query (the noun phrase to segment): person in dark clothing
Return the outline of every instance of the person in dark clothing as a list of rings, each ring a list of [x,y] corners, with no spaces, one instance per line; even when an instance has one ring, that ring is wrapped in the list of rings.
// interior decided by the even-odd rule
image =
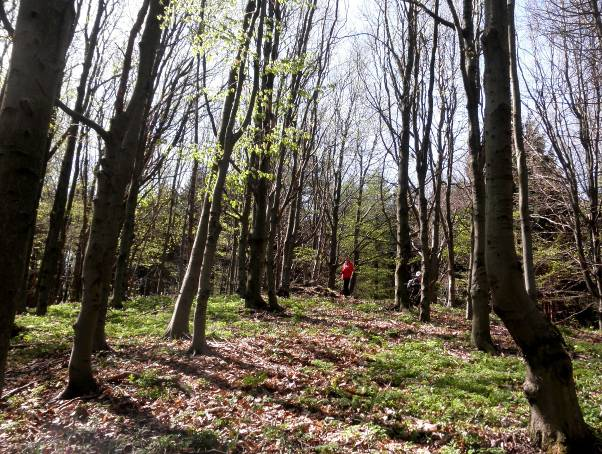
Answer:
[[[342,268],[341,275],[341,279],[343,279],[343,288],[342,292],[344,296],[350,296],[351,293],[350,288],[350,282],[354,269],[353,263],[347,257]]]

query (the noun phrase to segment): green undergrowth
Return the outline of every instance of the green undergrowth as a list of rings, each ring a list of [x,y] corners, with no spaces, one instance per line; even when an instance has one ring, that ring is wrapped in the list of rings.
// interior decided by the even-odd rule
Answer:
[[[315,337],[325,334],[347,338],[355,348],[360,363],[346,363],[344,357],[310,357],[299,369],[308,376],[324,377],[324,381],[310,382],[296,394],[296,404],[309,413],[323,411],[359,414],[362,436],[378,440],[384,437],[407,439],[408,428],[404,421],[410,417],[453,428],[455,435],[446,452],[468,452],[485,447],[477,428],[487,427],[496,432],[509,433],[525,428],[528,422],[528,406],[522,392],[525,369],[522,358],[510,355],[493,357],[470,349],[467,335],[457,333],[458,327],[441,324],[462,322],[463,310],[435,307],[439,327],[453,329],[433,335],[428,329],[438,324],[421,325],[413,314],[388,312],[386,303],[371,301],[348,301],[292,298],[281,300],[286,314],[274,316],[246,311],[243,300],[237,297],[216,296],[210,299],[208,311],[208,335],[211,340],[227,340],[261,335],[284,339],[299,337],[309,346]],[[73,337],[72,325],[78,314],[79,304],[63,304],[50,307],[46,317],[38,317],[32,314],[18,315],[16,324],[24,330],[12,341],[11,362],[25,364],[36,358],[69,351]],[[140,297],[126,303],[123,310],[108,310],[107,331],[109,344],[132,344],[149,345],[149,341],[162,339],[173,309],[173,299],[166,297]],[[580,400],[586,420],[598,432],[602,431],[602,394],[600,382],[602,367],[602,344],[597,332],[566,328],[563,332],[573,359],[574,373]],[[127,379],[139,396],[151,400],[168,399],[172,393],[181,393],[171,378],[150,370]],[[170,452],[216,445],[218,441],[211,432],[191,432],[184,435],[166,435],[153,439],[149,445],[152,451]],[[237,382],[244,393],[263,393],[270,377],[264,372],[251,371]],[[272,439],[286,438],[288,427],[271,426],[264,429],[265,437]],[[400,322],[392,327],[382,328],[365,326],[372,319]],[[324,443],[316,452],[337,452],[336,444]],[[355,316],[364,319],[361,327],[354,324]],[[339,319],[332,319],[334,310],[339,310]],[[351,432],[342,436],[355,437]]]
[[[349,376],[357,388],[365,390],[364,396],[351,404],[367,406],[367,410],[374,405],[397,409],[408,415],[426,420],[446,423],[499,425],[503,418],[511,414],[525,422],[526,413],[521,410],[522,396],[520,391],[523,371],[521,361],[515,357],[492,357],[476,352],[471,353],[468,360],[445,353],[442,340],[407,341],[401,344],[384,346],[382,351],[370,357],[367,369],[359,374],[353,373]]]

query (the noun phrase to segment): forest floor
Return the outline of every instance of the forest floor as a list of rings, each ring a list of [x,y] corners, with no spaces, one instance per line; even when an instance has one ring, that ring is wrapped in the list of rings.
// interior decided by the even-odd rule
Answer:
[[[473,350],[469,341],[469,326],[461,310],[433,306],[432,323],[420,324],[414,314],[400,314],[386,309],[385,303],[335,299],[283,299],[286,312],[280,315],[246,312],[238,298],[217,297],[210,300],[209,321],[210,355],[191,357],[185,353],[188,343],[161,339],[174,303],[167,298],[141,298],[128,303],[124,311],[110,311],[107,330],[113,352],[95,355],[94,364],[104,392],[96,398],[59,401],[54,399],[65,385],[72,330],[79,305],[64,304],[51,307],[48,316],[20,315],[16,322],[25,330],[13,341],[5,390],[10,396],[0,402],[0,452],[145,453],[259,452],[272,453],[303,452],[337,453],[398,452],[476,453],[535,452],[527,442],[528,406],[521,391],[525,367],[507,333],[494,316],[492,331],[502,353],[495,358]],[[585,417],[598,432],[602,431],[602,336],[594,331],[562,328],[574,360],[576,382]]]

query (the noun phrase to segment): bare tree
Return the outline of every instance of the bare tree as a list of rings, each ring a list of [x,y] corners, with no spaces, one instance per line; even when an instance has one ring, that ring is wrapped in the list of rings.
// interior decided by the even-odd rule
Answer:
[[[9,70],[0,109],[0,196],[2,200],[0,207],[0,272],[4,282],[0,294],[0,393],[3,385],[10,335],[15,316],[16,300],[25,280],[28,247],[35,219],[46,156],[49,129],[54,103],[59,91],[65,64],[65,56],[72,36],[75,13],[72,0],[54,0],[40,3],[34,0],[22,0],[19,7]]]
[[[75,325],[75,337],[69,365],[69,382],[60,397],[70,398],[96,392],[98,387],[92,372],[91,357],[95,332],[99,318],[106,309],[102,302],[107,300],[112,267],[125,207],[124,198],[134,165],[144,118],[145,107],[152,95],[154,66],[161,36],[161,19],[166,5],[159,0],[148,0],[141,9],[131,34],[124,62],[121,81],[115,103],[115,115],[108,130],[63,105],[63,110],[93,128],[104,140],[105,148],[97,178],[97,193],[95,198],[89,237],[83,267],[83,298],[81,310]],[[140,42],[140,54],[136,82],[126,108],[125,101],[127,82],[132,63],[131,59],[134,41],[146,15],[146,23]]]
[[[484,129],[487,172],[487,235],[486,266],[493,298],[494,308],[523,352],[527,366],[527,378],[523,388],[531,407],[530,431],[532,440],[544,450],[566,452],[590,451],[593,444],[593,435],[584,421],[577,398],[572,370],[572,363],[561,334],[544,316],[537,308],[526,291],[519,267],[515,249],[512,213],[513,209],[512,144],[512,105],[510,85],[510,58],[508,34],[509,10],[507,3],[487,0],[485,12],[486,26],[483,38],[485,63],[484,84],[486,96]]]

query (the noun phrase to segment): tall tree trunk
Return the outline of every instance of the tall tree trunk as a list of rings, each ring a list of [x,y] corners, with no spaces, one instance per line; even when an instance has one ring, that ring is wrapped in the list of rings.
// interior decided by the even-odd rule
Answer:
[[[269,308],[273,310],[279,309],[277,298],[275,294],[275,278],[273,258],[276,232],[278,221],[279,195],[282,178],[282,167],[284,155],[284,148],[280,147],[279,171],[277,173],[272,205],[271,210],[269,197],[270,183],[268,175],[272,174],[271,155],[271,148],[273,143],[272,132],[276,125],[276,118],[272,111],[273,99],[274,73],[266,69],[277,60],[280,33],[279,12],[279,2],[269,2],[268,11],[265,21],[266,37],[263,48],[263,62],[261,88],[262,101],[258,106],[256,124],[258,130],[257,139],[257,151],[250,161],[256,165],[251,165],[251,183],[255,202],[253,212],[253,228],[250,239],[250,255],[253,259],[249,265],[249,272],[245,297],[245,307],[256,309]],[[269,297],[267,306],[261,295],[261,287],[264,271],[268,273],[267,277]]]
[[[457,299],[455,272],[455,239],[453,219],[451,204],[451,194],[453,171],[453,132],[448,132],[448,153],[446,181],[445,204],[446,215],[445,220],[447,226],[446,230],[447,238],[447,253],[448,257],[447,266],[448,281],[447,300],[447,307],[454,307],[456,303]]]
[[[338,257],[339,239],[338,235],[339,231],[340,205],[341,201],[342,181],[343,162],[345,147],[345,140],[341,143],[334,176],[334,185],[333,200],[330,217],[329,216],[331,234],[329,246],[328,279],[328,287],[331,289],[336,289],[336,281],[338,264]],[[345,133],[344,137],[346,137],[347,128],[345,127]],[[336,142],[335,149],[336,151]]]
[[[111,302],[111,306],[116,309],[123,309],[123,303],[127,296],[128,284],[128,275],[129,259],[134,239],[136,210],[140,186],[140,177],[142,172],[144,149],[140,145],[137,155],[136,162],[130,183],[126,204],[124,220],[120,237],[118,254],[115,267],[115,275],[113,283],[113,292]]]
[[[228,294],[233,294],[235,291],[235,282],[236,278],[238,245],[238,232],[234,231],[231,251],[230,262],[228,272],[227,290]]]
[[[430,226],[428,211],[428,202],[426,196],[426,177],[429,166],[429,159],[431,155],[431,131],[433,115],[433,93],[435,78],[435,66],[438,41],[438,22],[435,20],[429,66],[429,77],[427,93],[427,115],[423,130],[423,137],[416,160],[416,172],[418,176],[418,186],[419,218],[422,259],[421,268],[421,286],[419,310],[419,320],[425,322],[430,322],[430,306],[434,301],[434,283],[437,278],[433,275],[434,271],[435,250],[431,247],[429,238]],[[435,14],[438,14],[439,0],[435,0]],[[436,218],[438,218],[438,206],[434,211]],[[438,228],[438,219],[435,220],[435,227]],[[437,191],[433,182],[434,192]]]
[[[264,273],[266,261],[267,230],[268,226],[267,219],[267,213],[269,181],[266,176],[270,172],[269,157],[265,155],[261,157],[257,156],[253,156],[251,160],[261,164],[253,166],[251,166],[254,174],[251,178],[254,198],[253,217],[253,225],[249,240],[249,266],[245,297],[245,307],[253,309],[266,309],[268,307],[261,294]]]
[[[124,99],[118,95],[116,103],[116,114],[111,123],[111,129],[107,131],[99,131],[103,137],[106,147],[105,152],[101,160],[101,168],[97,175],[97,195],[94,201],[90,233],[84,261],[83,278],[84,283],[82,307],[75,325],[75,337],[69,365],[69,380],[66,388],[61,395],[62,398],[71,398],[97,392],[98,386],[92,372],[91,357],[95,332],[99,317],[105,303],[120,230],[125,212],[125,192],[133,171],[143,125],[145,108],[152,94],[153,86],[153,71],[161,35],[160,18],[166,5],[159,0],[149,0],[146,24],[140,42],[140,53],[136,83],[126,110],[122,111]],[[124,67],[131,62],[126,61]],[[133,38],[128,44],[133,44]]]
[[[519,203],[523,272],[526,289],[530,297],[535,301],[537,292],[535,281],[531,227],[528,198],[529,191],[528,178],[528,173],[522,121],[521,108],[520,81],[518,77],[516,47],[516,32],[514,22],[514,0],[508,0],[509,19],[508,26],[510,61],[510,75],[512,99],[512,107],[513,143],[517,166],[519,195]]]
[[[247,271],[247,252],[249,233],[249,220],[252,203],[252,192],[248,183],[245,191],[242,211],[240,219],[240,234],[238,248],[237,270],[238,278],[238,286],[236,292],[239,296],[244,297],[246,293]]]
[[[203,206],[189,260],[187,268],[174,309],[173,313],[165,333],[165,337],[169,339],[179,339],[189,337],[189,322],[193,301],[199,285],[199,279],[205,248],[205,244],[207,239],[209,215],[211,207],[211,200],[208,193],[206,193],[203,202]]]
[[[294,189],[295,195],[290,206],[285,239],[283,247],[283,252],[281,274],[281,282],[278,294],[283,297],[290,297],[290,286],[293,268],[294,250],[300,219],[304,180],[304,172],[300,176],[299,185]]]
[[[280,146],[280,152],[276,174],[276,179],[275,186],[269,198],[269,208],[268,213],[269,221],[269,228],[266,255],[266,271],[268,298],[268,305],[270,310],[277,311],[282,309],[278,303],[276,287],[277,288],[276,264],[275,260],[277,247],[276,240],[281,217],[281,211],[280,202],[284,169],[285,149]]]
[[[475,241],[474,236],[474,225],[472,212],[471,214],[470,242],[471,247],[470,251],[468,275],[467,294],[465,309],[465,316],[466,320],[472,320],[473,314],[473,307],[471,290],[472,288],[472,281],[474,265],[474,253],[473,255]]]
[[[350,283],[350,293],[353,294],[357,284],[357,276],[360,263],[360,238],[361,216],[362,205],[363,201],[364,181],[365,180],[363,172],[363,160],[361,155],[360,158],[360,173],[361,175],[359,183],[358,194],[354,224],[353,241],[353,254],[354,272],[352,275]]]
[[[409,209],[407,196],[409,180],[410,143],[411,129],[412,91],[412,77],[415,58],[417,33],[416,26],[417,14],[416,7],[412,3],[408,10],[408,24],[406,62],[403,75],[401,124],[400,153],[397,172],[396,216],[397,220],[396,237],[395,299],[395,307],[399,310],[409,310],[411,303],[407,287],[410,276],[409,264],[412,252],[411,245],[409,219]]]
[[[208,301],[212,288],[212,275],[221,227],[220,217],[221,217],[224,189],[229,166],[229,162],[234,147],[242,135],[242,131],[249,125],[259,86],[259,74],[257,59],[255,63],[255,71],[252,91],[247,112],[244,120],[239,130],[234,131],[234,120],[238,114],[245,75],[245,65],[239,62],[246,62],[257,19],[261,12],[262,20],[265,13],[265,5],[261,1],[257,6],[253,0],[249,0],[246,5],[243,26],[244,39],[240,43],[234,65],[230,69],[227,86],[228,92],[224,104],[218,142],[222,152],[218,164],[218,169],[211,196],[211,206],[207,223],[207,235],[200,274],[197,298],[197,304],[194,317],[194,329],[192,342],[189,350],[190,354],[202,354],[207,351],[206,334],[207,308]],[[258,48],[261,44],[261,37],[257,36]],[[258,28],[262,28],[261,22]]]
[[[61,234],[66,226],[66,205],[74,155],[79,135],[79,123],[76,119],[69,128],[66,148],[61,167],[53,205],[50,215],[49,229],[46,240],[44,252],[38,276],[36,311],[36,315],[45,315],[49,304],[52,304],[57,291],[59,268],[62,246],[60,240]],[[78,112],[84,111],[84,105],[86,94],[86,89],[102,21],[105,10],[104,0],[100,0],[96,16],[90,35],[85,44],[85,54],[74,109]]]
[[[38,202],[38,188],[45,175],[41,173],[44,166],[48,132],[54,103],[58,93],[65,63],[65,55],[71,39],[75,14],[72,0],[49,0],[45,2],[34,0],[21,0],[19,8],[10,63],[0,110],[0,223],[0,273],[3,283],[0,289],[0,393],[3,386],[11,329],[15,318],[16,298],[26,276],[27,250],[30,236],[35,223],[35,213]]]
[[[576,394],[571,361],[560,333],[537,308],[526,292],[515,250],[513,226],[513,194],[511,120],[512,101],[510,92],[508,34],[509,11],[506,2],[486,0],[486,28],[483,37],[485,63],[484,84],[486,97],[484,130],[487,173],[487,239],[486,262],[494,309],[506,326],[523,353],[527,367],[527,375],[524,390],[531,409],[529,429],[532,440],[539,447],[550,452],[593,452],[593,437],[583,418]]]
[[[89,213],[90,207],[89,200],[93,198],[93,194],[95,185],[92,186],[92,194],[88,195],[88,155],[86,149],[84,160],[84,167],[82,171],[82,219],[82,223],[78,239],[78,244],[75,255],[75,261],[73,267],[72,281],[70,286],[69,301],[81,301],[83,285],[82,277],[83,267],[83,262],[86,244],[89,233]]]
[[[481,137],[479,115],[480,81],[480,72],[474,27],[473,8],[473,0],[463,0],[463,26],[461,25],[452,0],[448,0],[448,5],[453,14],[459,45],[461,50],[460,57],[462,75],[466,96],[466,105],[468,116],[468,146],[470,154],[470,165],[473,182],[472,201],[472,228],[473,236],[471,285],[470,289],[472,306],[472,321],[471,340],[474,346],[480,350],[492,353],[497,352],[490,334],[489,303],[489,292],[485,262],[485,216],[486,200],[484,174],[484,152],[481,145]]]

